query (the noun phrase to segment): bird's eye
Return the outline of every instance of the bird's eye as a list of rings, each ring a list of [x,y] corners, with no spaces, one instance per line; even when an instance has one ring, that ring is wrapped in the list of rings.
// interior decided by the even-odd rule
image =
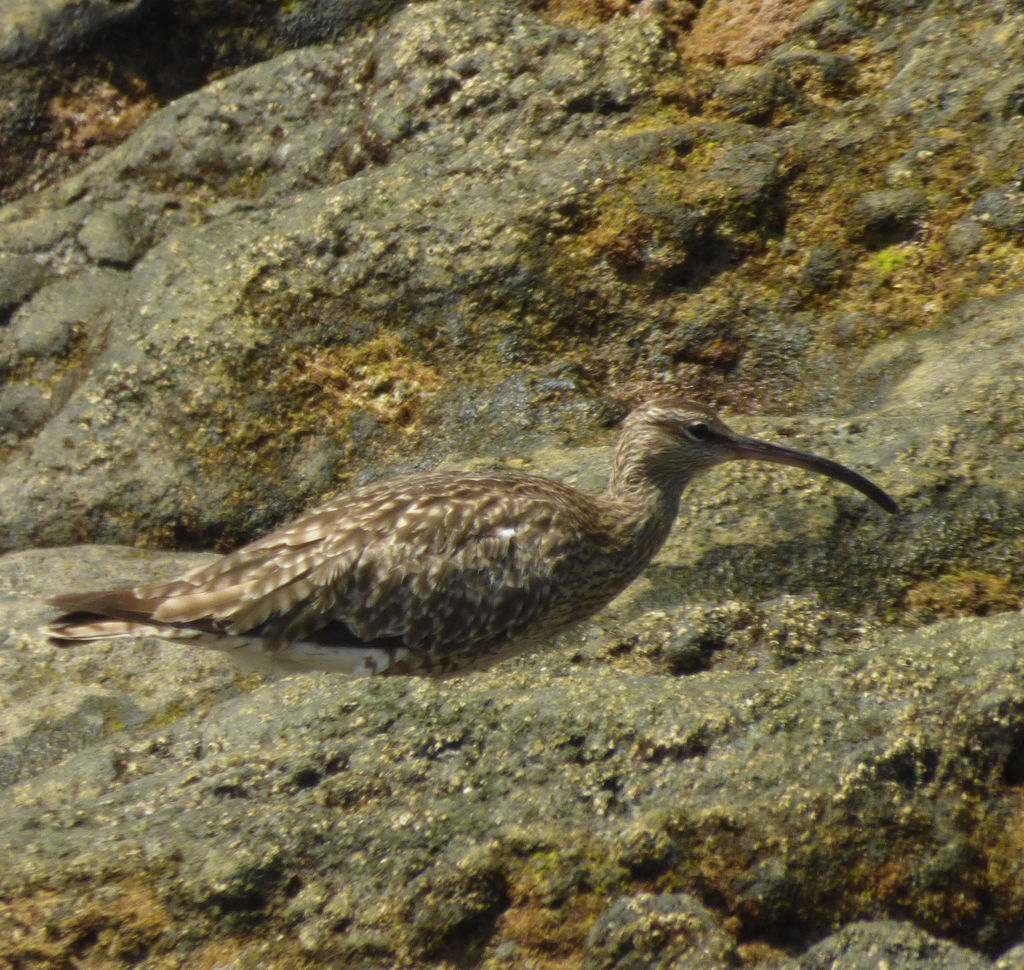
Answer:
[[[710,433],[710,427],[706,423],[697,421],[685,425],[683,430],[685,435],[692,440],[698,441],[702,441],[707,439]]]

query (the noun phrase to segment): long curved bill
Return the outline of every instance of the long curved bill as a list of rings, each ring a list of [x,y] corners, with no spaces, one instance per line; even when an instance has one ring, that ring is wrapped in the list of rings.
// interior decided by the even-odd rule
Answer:
[[[859,491],[890,514],[898,513],[898,506],[894,499],[880,487],[862,475],[835,461],[781,446],[762,442],[754,439],[737,436],[727,442],[736,459],[758,460],[797,467],[821,474],[844,483]]]

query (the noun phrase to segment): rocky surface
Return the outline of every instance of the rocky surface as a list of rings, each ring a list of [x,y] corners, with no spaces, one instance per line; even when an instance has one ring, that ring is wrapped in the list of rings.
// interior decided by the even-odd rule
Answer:
[[[874,966],[883,952],[893,967],[991,966],[982,954],[936,938],[953,936],[993,955],[1021,933],[1019,835],[1024,627],[1020,614],[944,622],[902,635],[861,629],[809,598],[704,608],[707,624],[732,614],[732,635],[695,668],[680,669],[663,637],[686,635],[680,616],[651,611],[634,621],[625,644],[597,625],[537,655],[459,680],[437,682],[406,678],[357,681],[312,674],[254,684],[220,658],[150,641],[63,651],[42,646],[34,628],[45,612],[36,597],[55,582],[84,585],[141,571],[138,553],[96,550],[86,559],[48,550],[10,554],[2,560],[5,616],[11,629],[3,651],[5,808],[0,833],[6,865],[0,880],[6,904],[0,911],[10,941],[0,955],[18,967],[40,952],[89,952],[96,961],[201,964],[228,948],[241,966],[440,964],[525,967],[566,960],[592,967],[765,966],[828,936],[794,959],[792,967]],[[829,938],[836,922],[886,917],[917,923],[858,923]]]
[[[0,448],[0,784],[0,967],[59,966],[765,968],[1024,967],[1022,880],[1024,478],[1022,193],[1024,13],[1010,3],[669,3],[509,2],[169,4],[0,2]],[[834,457],[874,476],[902,503],[900,517],[884,517],[853,493],[793,471],[727,465],[690,488],[679,527],[646,576],[591,624],[537,654],[452,682],[247,676],[222,657],[145,640],[56,651],[37,636],[45,593],[173,575],[197,555],[66,542],[209,548],[246,540],[327,492],[376,475],[435,464],[516,465],[599,490],[608,469],[610,430],[633,399],[669,386],[726,407],[737,427]]]

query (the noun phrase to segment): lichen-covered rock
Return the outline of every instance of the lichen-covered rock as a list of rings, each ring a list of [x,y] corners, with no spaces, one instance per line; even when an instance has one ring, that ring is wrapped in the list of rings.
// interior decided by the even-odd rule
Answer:
[[[988,960],[962,947],[933,937],[909,924],[891,921],[853,923],[816,944],[798,958],[781,964],[779,970],[875,970],[883,966],[892,970],[985,970],[992,965]]]
[[[927,203],[923,193],[915,189],[897,189],[866,193],[858,199],[853,209],[854,231],[862,237],[869,246],[878,248],[907,240],[920,231]]]
[[[139,0],[38,0],[4,0],[0,6],[0,62],[19,60],[81,47],[90,41],[94,35],[132,17],[141,4]]]
[[[68,285],[88,276],[89,261],[133,267],[115,311],[95,334],[78,366],[59,376],[66,402],[31,451],[14,458],[5,477],[13,505],[0,496],[6,543],[67,541],[86,531],[106,540],[140,534],[239,535],[300,507],[335,474],[345,454],[337,452],[315,481],[305,480],[303,454],[325,430],[370,457],[390,428],[415,427],[440,389],[439,364],[428,351],[437,341],[478,362],[476,307],[485,294],[491,306],[528,297],[538,307],[572,302],[530,251],[584,219],[603,182],[672,149],[673,136],[608,132],[606,104],[642,98],[648,72],[671,55],[643,21],[603,35],[550,27],[514,8],[447,3],[409,7],[386,30],[328,48],[307,48],[233,75],[151,117],[137,133],[40,205],[14,207],[0,230],[0,242],[17,249],[45,222],[47,246],[73,253]],[[570,422],[590,395],[540,387],[528,403],[570,397],[563,413],[547,408],[547,423]],[[26,323],[14,336],[16,355],[70,351],[67,326],[41,346],[24,347]],[[448,420],[471,448],[494,431],[481,417],[467,423],[456,407]],[[444,62],[454,85],[441,99],[429,87]],[[360,418],[379,414],[387,419],[365,441],[357,438]],[[421,243],[398,243],[411,223],[425,227]],[[272,474],[254,476],[236,461],[240,452]],[[188,196],[197,175],[216,202]],[[455,386],[446,394],[458,404],[477,399]],[[495,37],[519,38],[500,58]],[[32,518],[22,515],[24,495],[32,496]],[[176,205],[164,189],[180,181]],[[551,151],[537,152],[534,139],[546,139]],[[257,480],[277,479],[272,495]]]
[[[635,897],[619,899],[605,912],[601,914],[588,934],[583,962],[583,970],[721,970],[740,965],[734,942],[723,933],[714,916],[696,900],[684,894],[642,894]]]
[[[43,283],[48,275],[44,266],[37,260],[31,256],[14,253],[2,253],[0,257],[0,311],[7,311],[32,295]]]
[[[754,625],[804,645],[779,664],[757,639],[733,639],[695,675],[656,668],[640,651],[604,653],[601,619],[563,643],[470,677],[440,682],[406,678],[354,681],[321,675],[243,682],[217,655],[146,641],[92,645],[68,651],[42,645],[33,628],[46,613],[38,599],[45,590],[155,573],[162,557],[95,549],[11,554],[0,561],[8,635],[3,653],[5,798],[0,847],[12,863],[0,873],[2,893],[25,902],[4,917],[30,948],[37,932],[17,914],[72,898],[86,911],[133,887],[162,908],[146,950],[234,935],[257,923],[280,941],[282,966],[302,952],[319,961],[456,961],[486,965],[509,942],[520,957],[588,952],[595,965],[615,965],[638,947],[660,966],[652,934],[676,953],[672,966],[707,966],[707,953],[731,960],[737,936],[809,945],[836,922],[896,911],[935,932],[1004,947],[1015,939],[1021,904],[1015,818],[1024,704],[1019,658],[1024,636],[1021,615],[950,621],[898,636],[813,621],[808,606],[761,604]],[[702,916],[657,902],[641,895],[654,881],[700,899]],[[671,632],[673,618],[634,608],[638,628]],[[183,945],[194,963],[206,944]],[[932,940],[926,952],[957,952]]]
[[[18,439],[34,433],[46,422],[51,412],[51,407],[38,388],[26,385],[7,386],[0,391],[0,435],[12,434]]]

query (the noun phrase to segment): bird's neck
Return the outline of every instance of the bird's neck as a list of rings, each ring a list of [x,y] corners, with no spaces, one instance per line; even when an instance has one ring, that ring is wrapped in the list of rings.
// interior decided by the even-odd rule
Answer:
[[[688,482],[677,475],[660,474],[641,459],[636,458],[620,448],[607,489],[600,502],[606,518],[606,525],[609,535],[613,535],[622,552],[641,566],[649,562],[665,542],[678,513],[681,493]]]

